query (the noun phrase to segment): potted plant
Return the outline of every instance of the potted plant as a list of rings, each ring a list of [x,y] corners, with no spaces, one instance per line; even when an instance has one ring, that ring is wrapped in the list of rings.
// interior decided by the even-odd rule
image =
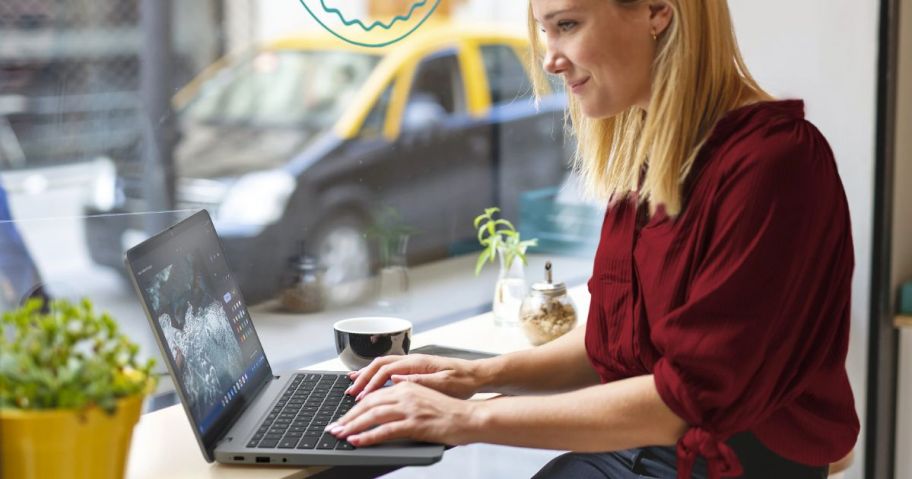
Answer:
[[[46,306],[42,300],[31,300],[19,309],[4,312],[0,318],[0,436],[1,476],[13,478],[118,478],[123,476],[133,428],[138,421],[144,396],[154,388],[153,359],[140,364],[137,345],[121,334],[115,321],[107,314],[97,314],[87,299],[76,305],[60,299]]]
[[[376,209],[374,215],[375,221],[367,232],[368,236],[376,240],[378,249],[380,264],[379,278],[380,282],[378,303],[379,307],[395,309],[394,304],[401,301],[404,294],[408,292],[409,284],[407,258],[407,248],[410,237],[419,233],[417,229],[406,223],[397,209],[389,206]]]
[[[528,248],[537,246],[537,239],[523,240],[511,222],[502,218],[497,218],[493,216],[501,211],[498,207],[486,208],[484,213],[475,218],[474,226],[477,230],[478,241],[484,248],[477,259],[475,272],[477,277],[486,262],[494,262],[496,257],[500,265],[500,270],[495,289],[492,305],[495,321],[498,325],[517,325],[520,305],[527,292],[527,288],[523,266],[527,264],[525,254]]]

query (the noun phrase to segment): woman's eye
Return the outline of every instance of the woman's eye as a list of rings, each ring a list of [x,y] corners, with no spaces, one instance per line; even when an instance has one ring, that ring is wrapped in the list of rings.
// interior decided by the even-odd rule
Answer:
[[[572,21],[560,21],[557,25],[560,30],[565,32],[570,30],[576,26],[578,22]]]

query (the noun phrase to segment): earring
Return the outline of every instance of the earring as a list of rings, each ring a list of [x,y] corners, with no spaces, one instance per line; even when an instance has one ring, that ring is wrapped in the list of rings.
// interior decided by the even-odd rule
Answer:
[[[652,33],[652,37],[654,41],[657,41],[657,33],[655,29],[656,28],[653,28]]]

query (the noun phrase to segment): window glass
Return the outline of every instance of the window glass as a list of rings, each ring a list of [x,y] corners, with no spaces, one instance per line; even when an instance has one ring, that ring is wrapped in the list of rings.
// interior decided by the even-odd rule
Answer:
[[[532,98],[532,86],[526,71],[516,54],[514,49],[506,45],[486,45],[481,47],[481,52],[485,67],[492,104],[509,103],[515,100],[525,100]]]
[[[382,135],[389,106],[390,98],[392,94],[392,85],[386,88],[368,114],[361,128],[361,136],[368,138]]]
[[[299,125],[321,130],[331,126],[350,103],[353,97],[379,60],[379,56],[348,52],[314,51],[265,51],[257,53],[236,65],[219,72],[215,78],[204,84],[185,112],[191,120],[209,123],[232,124],[247,124],[261,126],[280,126]]]
[[[474,274],[481,247],[472,220],[493,206],[527,239],[539,238],[539,246],[528,250],[527,281],[541,279],[546,259],[555,263],[556,279],[578,286],[588,277],[601,213],[565,186],[570,147],[563,140],[564,95],[553,95],[536,110],[520,51],[525,40],[521,34],[496,42],[496,36],[427,22],[420,33],[381,49],[356,48],[323,31],[297,2],[198,0],[173,8],[169,19],[153,7],[139,15],[139,2],[124,0],[55,1],[1,0],[0,17],[0,311],[12,310],[29,294],[74,300],[87,298],[114,318],[141,347],[141,357],[157,357],[161,374],[165,365],[140,301],[123,266],[126,250],[203,209],[210,214],[230,269],[270,363],[278,370],[301,367],[335,356],[331,324],[345,317],[387,315],[409,318],[418,330],[490,311],[500,264],[496,259]],[[507,32],[523,26],[524,5],[494,7],[488,0],[466,0],[473,5],[451,19],[458,23],[497,23]],[[510,104],[508,116],[495,111],[469,112],[467,100],[490,94],[495,104]],[[360,104],[364,86],[381,74],[397,78],[366,104]],[[461,49],[480,44],[481,63],[466,72],[460,62]],[[171,378],[163,373],[155,404],[174,403]],[[382,136],[387,119],[401,127],[396,139]],[[158,24],[170,27],[153,33],[171,43],[142,41]],[[435,14],[442,16],[457,2],[441,2]],[[365,9],[396,2],[366,0]],[[409,83],[400,97],[395,80]],[[468,90],[487,83],[490,92]],[[428,52],[427,44],[447,45]]]
[[[440,106],[446,114],[461,113],[465,111],[465,94],[457,56],[453,54],[442,54],[442,55],[426,60],[420,64],[415,75],[409,99],[409,103],[432,102]]]

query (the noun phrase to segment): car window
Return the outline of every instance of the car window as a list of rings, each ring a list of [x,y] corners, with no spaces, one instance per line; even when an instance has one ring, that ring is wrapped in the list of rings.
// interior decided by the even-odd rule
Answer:
[[[385,123],[385,119],[387,113],[392,92],[392,84],[386,88],[368,114],[361,128],[360,136],[368,138],[382,135]]]
[[[330,127],[338,118],[379,61],[379,56],[341,51],[294,51],[260,52],[222,71],[203,85],[186,110],[187,117],[206,123],[239,124],[262,126],[304,125],[318,129]]]
[[[532,98],[532,86],[526,71],[516,54],[514,49],[506,45],[487,45],[480,47],[488,82],[492,105],[508,103],[516,100]]]
[[[409,104],[422,103],[435,103],[440,106],[445,113],[450,114],[465,112],[465,96],[464,87],[457,57],[455,53],[446,53],[423,61],[417,69],[409,98]]]

